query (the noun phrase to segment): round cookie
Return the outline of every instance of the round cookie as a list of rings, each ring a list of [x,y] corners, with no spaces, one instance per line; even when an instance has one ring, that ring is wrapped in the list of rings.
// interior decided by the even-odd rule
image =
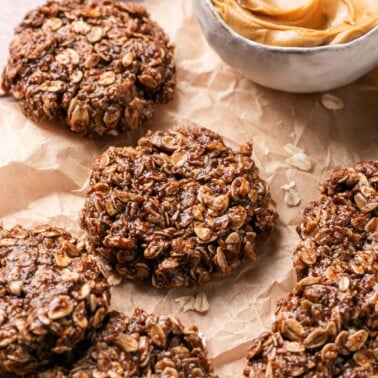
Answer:
[[[10,56],[2,78],[2,87],[4,91],[13,93],[14,97],[19,100],[26,115],[37,122],[44,120],[62,121],[75,133],[83,134],[116,135],[123,131],[136,128],[152,117],[155,103],[166,103],[172,98],[175,85],[174,77],[175,69],[173,57],[173,48],[163,30],[151,20],[145,8],[135,3],[127,3],[116,0],[49,0],[46,4],[28,13],[16,30],[15,37],[10,46]]]
[[[109,148],[94,164],[87,196],[81,219],[81,225],[88,233],[95,250],[109,261],[122,276],[132,279],[152,279],[154,287],[177,287],[208,283],[216,271],[226,275],[237,267],[246,255],[254,261],[256,238],[265,236],[273,229],[277,215],[266,184],[258,175],[258,170],[251,158],[252,146],[248,144],[242,146],[238,153],[226,147],[220,135],[205,129],[193,127],[178,127],[169,131],[149,132],[139,140],[137,147]]]
[[[36,378],[63,378],[67,377],[78,378],[136,377],[198,377],[217,378],[207,357],[207,353],[196,327],[184,327],[178,319],[171,316],[155,316],[146,313],[138,308],[130,319],[118,312],[113,312],[108,315],[107,323],[102,330],[94,334],[91,343],[91,347],[86,351],[84,356],[70,368],[56,367],[36,375]]]
[[[106,314],[109,303],[109,288],[97,265],[94,257],[85,253],[84,243],[78,242],[68,233],[60,229],[42,225],[29,230],[17,226],[10,230],[0,229],[0,373],[10,372],[23,375],[47,364],[55,357],[69,355],[78,343],[83,340],[88,330],[99,327]]]

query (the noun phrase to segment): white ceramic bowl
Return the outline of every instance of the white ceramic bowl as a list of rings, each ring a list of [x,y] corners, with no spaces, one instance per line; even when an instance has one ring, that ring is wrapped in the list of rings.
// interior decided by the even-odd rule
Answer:
[[[226,63],[238,70],[253,81],[264,86],[284,91],[302,93],[323,91],[333,89],[347,84],[357,79],[378,65],[378,26],[366,34],[348,43],[344,44],[304,48],[279,47],[269,46],[251,41],[241,36],[235,32],[223,21],[210,0],[193,0],[193,9],[203,32],[208,42],[212,47]]]

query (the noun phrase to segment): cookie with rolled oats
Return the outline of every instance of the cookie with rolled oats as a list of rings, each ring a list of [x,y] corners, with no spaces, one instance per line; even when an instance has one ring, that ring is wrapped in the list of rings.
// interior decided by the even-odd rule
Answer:
[[[207,356],[207,351],[196,326],[185,327],[177,318],[170,316],[157,316],[149,314],[138,308],[130,318],[118,312],[111,312],[107,317],[105,326],[98,332],[93,333],[89,349],[85,352],[83,357],[76,362],[70,367],[61,367],[57,366],[49,370],[35,375],[35,378],[92,378],[125,377],[197,377],[217,378]]]
[[[40,226],[27,230],[19,225],[9,230],[0,227],[0,374],[13,373],[20,375],[28,374],[46,365],[55,358],[69,356],[78,343],[84,339],[88,331],[99,327],[107,312],[110,294],[108,284],[99,269],[94,257],[86,253],[85,244],[75,239],[67,232],[61,229],[48,226]]]
[[[146,9],[142,5],[114,0],[49,0],[46,4],[29,12],[17,28],[9,50],[9,59],[2,76],[2,89],[6,92],[11,92],[15,98],[19,100],[25,115],[38,122],[43,120],[60,121],[68,126],[72,132],[84,135],[89,134],[117,134],[126,130],[137,128],[153,115],[155,103],[166,103],[172,98],[175,86],[173,48],[161,27],[151,19]]]
[[[260,177],[258,169],[251,157],[252,144],[243,145],[237,152],[226,146],[220,135],[200,127],[189,126],[176,128],[166,131],[149,132],[139,140],[136,147],[111,147],[95,161],[91,175],[90,185],[81,219],[81,227],[87,231],[94,250],[108,261],[120,275],[132,279],[150,279],[155,287],[182,287],[209,282],[217,271],[226,277],[247,257],[253,261],[256,256],[256,240],[264,238],[273,230],[277,216],[267,185]]]
[[[271,330],[254,339],[247,357],[248,363],[244,373],[248,377],[321,377],[366,378],[376,376],[378,369],[378,232],[378,161],[365,161],[352,168],[344,168],[334,171],[326,182],[320,186],[321,194],[319,200],[308,204],[304,212],[304,217],[297,229],[302,240],[294,252],[294,265],[299,281],[293,291],[277,305],[276,317]]]

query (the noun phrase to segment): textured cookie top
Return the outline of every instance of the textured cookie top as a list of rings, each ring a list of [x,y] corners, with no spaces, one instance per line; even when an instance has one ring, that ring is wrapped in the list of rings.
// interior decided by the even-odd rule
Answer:
[[[47,363],[55,356],[68,354],[84,337],[88,329],[99,327],[107,311],[109,300],[108,285],[99,270],[94,258],[86,253],[83,243],[78,242],[68,233],[60,229],[47,226],[42,226],[29,230],[17,226],[10,230],[0,229],[0,370],[23,374]]]
[[[71,377],[77,378],[138,377],[174,377],[178,378],[193,377],[203,377],[212,378],[216,377],[208,359],[206,350],[199,335],[196,327],[184,327],[178,319],[171,316],[156,316],[148,314],[141,310],[136,310],[132,317],[128,318],[122,314],[117,312],[110,313],[105,327],[99,332],[93,335],[92,346],[86,351],[84,356],[70,369],[57,367],[35,376],[41,378]]]
[[[298,246],[294,254],[294,265],[299,278],[309,275],[323,276],[331,280],[335,279],[341,272],[351,275],[363,275],[364,273],[377,274],[378,270],[378,172],[378,162],[371,161],[360,163],[356,167],[336,170],[325,183],[321,184],[321,196],[319,200],[311,203],[305,208],[303,220],[297,229],[303,241]]]
[[[10,46],[10,56],[2,78],[2,88],[6,91],[11,91],[16,99],[20,99],[25,114],[36,121],[47,120],[60,120],[66,123],[72,131],[82,134],[117,134],[125,130],[136,128],[153,115],[154,103],[165,103],[172,98],[175,84],[174,75],[173,49],[164,31],[150,19],[146,9],[140,5],[113,0],[50,0],[44,5],[27,14],[15,33],[15,37]]]
[[[153,285],[157,287],[173,287],[186,286],[196,283],[203,284],[210,281],[214,271],[227,275],[239,265],[244,256],[255,259],[255,238],[267,235],[274,226],[276,215],[266,183],[258,176],[258,171],[251,157],[252,148],[250,144],[243,145],[238,153],[225,146],[221,136],[208,130],[192,126],[187,128],[180,127],[164,132],[150,132],[139,140],[137,147],[110,148],[95,161],[91,177],[89,190],[82,214],[81,225],[87,231],[96,251],[108,259],[121,275],[134,279],[152,278]]]
[[[333,172],[328,180],[321,185],[321,194],[319,200],[312,202],[306,206],[303,219],[298,228],[301,240],[294,254],[294,266],[300,280],[292,292],[278,304],[272,330],[263,334],[253,341],[248,356],[248,364],[244,374],[249,377],[291,377],[295,376],[312,377],[316,376],[323,377],[366,378],[371,377],[378,372],[378,341],[377,337],[378,325],[378,161],[373,161],[363,162],[352,168],[339,169]]]

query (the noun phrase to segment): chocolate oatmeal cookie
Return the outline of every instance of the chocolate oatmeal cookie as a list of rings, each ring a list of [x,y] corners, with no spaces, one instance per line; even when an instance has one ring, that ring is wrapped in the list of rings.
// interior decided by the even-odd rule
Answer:
[[[105,326],[101,331],[93,334],[90,348],[86,351],[84,356],[70,368],[64,367],[56,367],[36,375],[35,378],[97,378],[120,377],[175,377],[179,378],[194,377],[216,378],[207,356],[206,350],[198,333],[198,329],[194,326],[185,328],[178,319],[171,316],[154,316],[137,309],[131,318],[117,312],[110,313]]]
[[[85,337],[87,330],[99,327],[106,314],[109,303],[109,288],[98,267],[94,258],[86,253],[84,244],[72,238],[70,234],[60,229],[42,225],[29,230],[17,226],[8,231],[0,226],[0,375],[10,372],[21,375],[26,374],[49,363],[55,357],[70,354],[77,344]]]
[[[2,77],[2,87],[4,91],[13,93],[14,97],[19,100],[26,115],[36,121],[47,120],[62,121],[75,133],[84,134],[117,134],[123,131],[136,128],[152,117],[155,103],[167,103],[172,97],[175,88],[173,50],[164,31],[151,19],[145,8],[140,5],[116,0],[49,0],[46,4],[28,13],[15,32],[15,37],[10,46],[8,63]]]
[[[278,303],[276,318],[271,331],[265,333],[253,341],[248,357],[248,366],[245,370],[245,377],[323,377],[366,378],[375,376],[378,372],[378,173],[378,161],[361,162],[356,167],[336,170],[322,186],[320,200],[311,203],[305,208],[303,220],[297,229],[302,240],[294,253],[294,265],[299,281],[294,291]]]
[[[211,280],[213,273],[219,272],[226,276],[237,267],[245,256],[255,260],[256,239],[265,237],[273,229],[277,216],[266,183],[259,177],[258,170],[251,158],[252,146],[248,144],[241,146],[240,152],[235,152],[226,146],[219,135],[206,129],[194,127],[177,127],[169,131],[149,132],[139,140],[137,147],[110,148],[98,158],[94,165],[90,180],[90,186],[82,213],[81,225],[87,232],[96,252],[103,256],[122,276],[132,279],[151,279],[154,287],[185,287],[196,283],[205,284]]]

